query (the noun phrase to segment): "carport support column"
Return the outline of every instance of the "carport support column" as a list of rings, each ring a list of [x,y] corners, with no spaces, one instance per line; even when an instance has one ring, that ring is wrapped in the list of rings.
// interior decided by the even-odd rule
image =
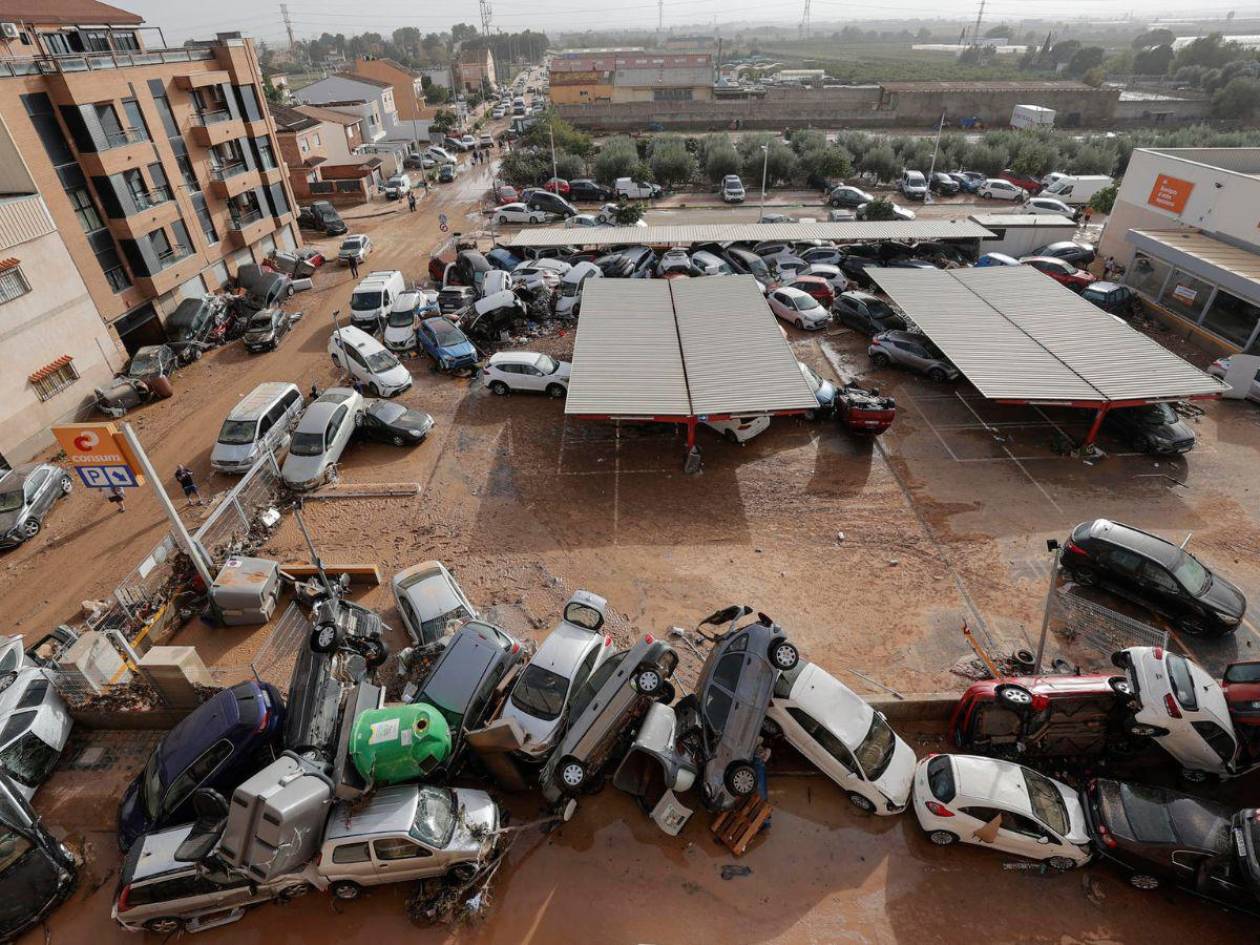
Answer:
[[[695,475],[701,472],[702,466],[700,452],[695,444],[696,424],[696,417],[688,417],[686,422],[687,432],[687,451],[684,466],[684,473],[688,475]]]
[[[1093,446],[1106,415],[1110,408],[1109,405],[1104,405],[1098,409],[1095,417],[1091,425],[1081,446],[1083,450]]]
[[[695,447],[697,422],[695,417],[689,417],[686,422],[687,434],[687,447],[689,451]]]

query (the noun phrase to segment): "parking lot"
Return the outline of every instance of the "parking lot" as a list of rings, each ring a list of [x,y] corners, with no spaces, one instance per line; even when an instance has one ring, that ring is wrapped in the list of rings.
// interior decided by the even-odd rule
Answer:
[[[812,334],[787,329],[796,355],[830,378],[858,378],[897,397],[897,423],[877,442],[853,438],[831,422],[783,418],[742,448],[702,429],[703,474],[683,476],[684,438],[672,427],[566,420],[561,403],[540,397],[493,398],[477,380],[447,377],[409,360],[416,385],[399,400],[433,414],[438,424],[426,443],[409,451],[359,443],[340,464],[344,483],[416,483],[417,496],[331,499],[307,503],[306,518],[326,562],[377,564],[384,576],[429,557],[446,562],[472,600],[511,632],[540,639],[573,589],[586,588],[608,597],[617,634],[667,631],[730,603],[749,603],[786,627],[806,655],[867,696],[883,695],[851,670],[905,693],[960,690],[965,684],[950,668],[970,652],[960,630],[966,621],[997,654],[1036,644],[1050,563],[1045,544],[1088,518],[1109,517],[1176,538],[1260,600],[1260,515],[1253,461],[1260,444],[1260,412],[1251,403],[1213,402],[1195,423],[1200,445],[1184,458],[1152,459],[1103,439],[1106,457],[1091,464],[1055,451],[1056,437],[1084,432],[1081,413],[992,405],[967,385],[939,385],[893,370],[871,371],[863,339],[843,328]],[[752,874],[724,880],[720,868],[732,862],[698,815],[676,841],[660,834],[627,797],[607,790],[553,834],[524,831],[498,879],[488,918],[456,933],[411,925],[404,914],[405,887],[386,887],[348,905],[317,894],[286,906],[265,906],[239,924],[198,937],[206,942],[293,942],[406,935],[414,940],[510,943],[745,941],[785,943],[919,941],[925,935],[946,944],[1006,939],[1008,926],[1029,942],[1243,941],[1244,921],[1174,893],[1138,893],[1102,868],[1048,877],[983,850],[932,848],[911,815],[878,819],[853,812],[837,790],[786,752],[771,772],[772,825],[742,862]],[[293,300],[307,315],[278,353],[253,358],[234,346],[212,352],[176,377],[177,397],[144,408],[130,418],[163,474],[186,462],[211,496],[232,484],[207,466],[214,431],[237,398],[265,379],[325,387],[338,381],[324,350],[334,310],[345,307],[353,281],[327,266],[312,291]],[[78,489],[36,541],[0,558],[0,586],[13,628],[34,638],[113,586],[165,531],[156,500],[144,489],[119,513]],[[106,922],[118,860],[112,833],[115,799],[137,760],[118,750],[113,776],[84,773],[72,757],[38,797],[52,828],[89,843],[89,871],[74,898],[48,921],[52,942],[135,940]],[[437,228],[437,212],[471,224],[490,175],[481,169],[434,193],[414,215],[402,209],[351,223],[378,243],[368,268],[398,268],[419,279],[430,250],[450,239]],[[257,631],[193,624],[172,642],[196,644],[223,664],[246,665],[259,644]],[[1224,641],[1177,640],[1213,673],[1260,646],[1255,605],[1242,628]],[[264,552],[285,561],[307,557],[289,516]],[[572,332],[522,341],[522,346],[567,356]],[[359,596],[398,627],[387,587]],[[927,729],[910,737],[919,754],[943,748],[938,731]],[[1055,640],[1050,649],[1077,663],[1088,654]],[[518,822],[537,815],[536,800],[515,801]],[[109,742],[85,735],[80,751]]]

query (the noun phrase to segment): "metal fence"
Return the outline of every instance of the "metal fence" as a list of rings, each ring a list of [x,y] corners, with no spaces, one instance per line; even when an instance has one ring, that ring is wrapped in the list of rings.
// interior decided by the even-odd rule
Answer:
[[[1120,649],[1132,646],[1154,646],[1167,647],[1169,634],[1081,596],[1066,588],[1058,588],[1051,598],[1051,619],[1055,635],[1065,644],[1079,646],[1097,652],[1100,662],[1109,665],[1110,655]]]
[[[250,546],[266,537],[258,528],[258,515],[277,503],[281,490],[280,469],[273,455],[267,452],[240,480],[211,513],[193,536],[205,549],[216,566],[222,564],[231,554],[241,550],[249,550]]]

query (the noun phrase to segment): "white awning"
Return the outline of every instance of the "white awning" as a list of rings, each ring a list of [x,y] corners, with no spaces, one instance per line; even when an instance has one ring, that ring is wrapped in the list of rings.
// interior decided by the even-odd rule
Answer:
[[[592,247],[634,245],[683,246],[708,242],[722,243],[775,240],[792,241],[822,240],[839,242],[848,241],[979,239],[993,237],[993,233],[973,221],[924,219],[912,221],[865,222],[855,221],[815,223],[674,225],[638,227],[538,227],[521,229],[502,245],[510,247],[540,247],[578,245]]]

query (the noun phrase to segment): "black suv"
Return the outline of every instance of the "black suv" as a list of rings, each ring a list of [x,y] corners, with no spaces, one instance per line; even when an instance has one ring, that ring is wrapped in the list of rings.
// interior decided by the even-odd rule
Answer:
[[[1172,407],[1164,402],[1145,405],[1113,409],[1106,414],[1102,428],[1117,435],[1139,451],[1157,454],[1179,454],[1188,452],[1196,446],[1196,436],[1193,430],[1180,418]]]
[[[331,236],[341,235],[347,233],[347,227],[331,203],[327,201],[315,201],[310,205],[300,208],[298,218],[299,227],[303,229],[313,229]]]
[[[837,296],[832,306],[832,312],[840,323],[870,337],[885,331],[907,329],[907,324],[904,318],[885,301],[872,294],[858,291],[846,291]]]
[[[185,298],[166,319],[165,326],[168,337],[168,344],[184,363],[198,360],[208,345],[207,339],[225,309],[218,297],[208,295],[198,298]]]
[[[947,196],[957,195],[961,189],[961,185],[948,174],[941,172],[936,172],[932,174],[929,183],[929,187],[932,192]]]
[[[1104,519],[1099,519],[1077,525],[1065,544],[1061,557],[1062,567],[1071,578],[1081,585],[1098,585],[1166,617],[1186,634],[1221,636],[1235,630],[1246,612],[1247,602],[1241,590],[1209,569],[1187,551],[1163,539],[1131,527]]]
[[[614,199],[612,191],[608,188],[604,187],[589,179],[570,180],[568,197],[569,201],[594,202],[607,202]]]

